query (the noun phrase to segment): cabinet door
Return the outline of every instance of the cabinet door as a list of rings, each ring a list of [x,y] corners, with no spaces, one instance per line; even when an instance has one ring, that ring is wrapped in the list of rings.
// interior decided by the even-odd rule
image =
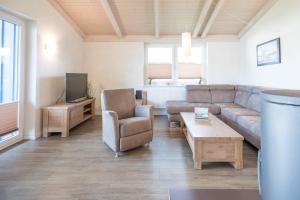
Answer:
[[[64,123],[64,115],[65,111],[63,110],[49,110],[48,113],[48,132],[60,132],[63,128],[65,126]]]
[[[79,106],[79,107],[72,108],[70,111],[70,128],[72,128],[83,121],[83,106]]]

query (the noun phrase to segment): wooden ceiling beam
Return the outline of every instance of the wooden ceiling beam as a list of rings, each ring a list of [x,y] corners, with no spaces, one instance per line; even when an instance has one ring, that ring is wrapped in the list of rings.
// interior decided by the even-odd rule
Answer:
[[[238,35],[240,38],[255,24],[256,24],[257,21],[264,16],[267,11],[268,11],[274,6],[277,1],[278,3],[278,0],[269,0],[260,10],[246,25],[239,33]]]
[[[119,24],[112,10],[110,5],[109,4],[108,0],[100,0],[102,6],[112,26],[115,31],[117,36],[120,37],[124,36],[123,35]]]
[[[206,25],[201,35],[201,38],[205,38],[209,32],[213,24],[221,9],[225,2],[225,0],[219,0],[215,8]]]
[[[159,0],[154,0],[154,13],[155,29],[155,37],[158,38],[159,38],[160,34],[160,22],[159,7]]]
[[[204,24],[206,18],[208,14],[208,12],[213,2],[213,0],[206,0],[203,7],[201,11],[197,22],[193,32],[193,37],[196,38],[199,34],[199,33],[201,30]]]
[[[56,0],[48,0],[48,1],[50,4],[51,5],[60,13],[63,17],[75,30],[81,37],[82,38],[84,39],[86,36],[85,34],[73,20],[64,10]]]

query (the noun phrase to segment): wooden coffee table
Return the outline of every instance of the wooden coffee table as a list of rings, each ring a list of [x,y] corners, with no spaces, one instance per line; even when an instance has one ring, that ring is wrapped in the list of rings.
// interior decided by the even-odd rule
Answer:
[[[231,162],[236,169],[243,169],[243,143],[244,137],[223,122],[215,116],[209,113],[209,120],[195,120],[195,114],[190,112],[180,112],[181,118],[181,130],[185,135],[192,151],[193,152],[194,168],[198,169],[202,169],[202,162]]]

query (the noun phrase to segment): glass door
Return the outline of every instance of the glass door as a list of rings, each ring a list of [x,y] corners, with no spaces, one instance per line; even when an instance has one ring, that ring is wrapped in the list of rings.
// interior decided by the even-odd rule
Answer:
[[[13,143],[17,142],[17,139],[22,139],[22,134],[20,130],[20,65],[20,54],[21,26],[19,23],[0,13],[1,14],[0,23],[0,150],[4,146],[8,146],[9,143]]]

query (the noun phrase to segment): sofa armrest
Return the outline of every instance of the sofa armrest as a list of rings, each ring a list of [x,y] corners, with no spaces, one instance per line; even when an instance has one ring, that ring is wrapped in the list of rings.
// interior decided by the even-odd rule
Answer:
[[[112,111],[102,111],[102,116],[103,132],[102,137],[103,135],[103,141],[109,146],[116,152],[119,152],[120,150],[120,140],[119,125],[118,116],[116,112]]]
[[[135,116],[138,117],[146,117],[150,119],[151,119],[152,129],[153,127],[154,120],[154,116],[153,112],[154,108],[152,105],[137,105],[135,108]]]

